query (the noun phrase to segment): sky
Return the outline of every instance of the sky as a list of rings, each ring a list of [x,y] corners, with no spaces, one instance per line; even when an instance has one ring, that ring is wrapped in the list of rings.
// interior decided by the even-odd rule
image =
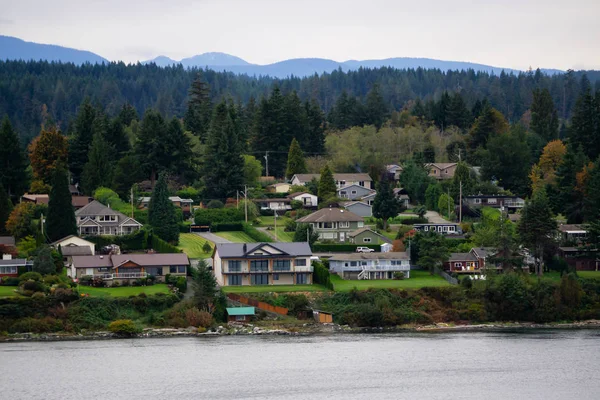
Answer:
[[[133,62],[165,55],[177,60],[206,52],[217,51],[231,54],[256,64],[266,64],[292,58],[315,57],[332,59],[337,61],[375,59],[398,57],[425,57],[443,60],[466,61],[507,68],[600,69],[600,0],[411,0],[195,0],[0,0],[0,34],[35,42],[53,44],[92,51],[110,60]]]

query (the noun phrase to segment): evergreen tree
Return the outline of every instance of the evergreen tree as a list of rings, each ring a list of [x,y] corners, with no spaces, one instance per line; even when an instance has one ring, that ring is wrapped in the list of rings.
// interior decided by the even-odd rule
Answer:
[[[306,173],[307,169],[303,153],[297,140],[294,138],[290,146],[288,154],[287,167],[286,172],[286,176],[289,180],[294,174]]]
[[[369,125],[374,125],[378,131],[383,125],[387,119],[388,111],[383,98],[379,90],[379,84],[374,84],[371,89],[367,95],[366,99],[365,114],[365,123]]]
[[[42,246],[37,255],[34,259],[33,268],[33,272],[37,272],[43,275],[48,275],[56,273],[56,268],[51,249],[47,246]]]
[[[153,233],[165,241],[172,243],[177,243],[179,239],[179,230],[177,216],[175,208],[169,197],[166,174],[162,172],[153,190],[150,200],[148,211],[148,220],[149,224],[153,229]]]
[[[476,182],[471,169],[465,162],[461,161],[457,165],[454,176],[452,180],[450,191],[453,199],[459,200],[461,181],[462,183],[462,192],[463,196],[474,194],[473,192]]]
[[[123,124],[119,118],[115,118],[109,122],[104,135],[107,142],[113,147],[115,154],[115,159],[119,159],[129,152],[131,148],[129,140],[125,132]]]
[[[178,118],[174,117],[166,124],[166,134],[162,141],[161,145],[163,153],[163,159],[161,163],[162,168],[169,171],[173,175],[177,174],[186,176],[187,180],[192,182],[195,178],[192,167],[194,157],[189,139],[185,134]]]
[[[459,93],[455,93],[452,97],[448,105],[447,110],[446,117],[448,125],[452,125],[457,127],[461,129],[465,129],[469,127],[471,122],[471,113],[466,106],[463,97]]]
[[[325,152],[324,116],[320,107],[316,101],[313,100],[309,102],[305,102],[305,111],[307,116],[308,130],[306,141],[305,150],[312,155],[321,154]]]
[[[165,122],[161,115],[157,112],[152,110],[147,110],[144,116],[138,134],[134,150],[140,164],[141,169],[150,179],[153,185],[156,178],[157,171],[164,168],[163,161],[167,154],[165,154],[162,140],[166,135],[166,129]]]
[[[286,130],[283,136],[297,140],[302,148],[306,148],[310,140],[309,137],[309,125],[306,110],[296,92],[294,90],[284,98],[284,122]]]
[[[5,235],[9,232],[6,229],[6,223],[8,220],[13,208],[13,205],[9,198],[9,197],[1,182],[0,184],[0,236]]]
[[[564,162],[558,168],[556,172],[556,185],[559,192],[558,197],[558,204],[561,204],[560,212],[566,215],[569,223],[580,223],[583,221],[584,199],[584,195],[581,191],[576,190],[577,184],[577,173],[583,170],[590,160],[585,155],[581,146],[576,147],[570,143],[567,147],[567,151],[564,157]]]
[[[193,302],[196,307],[200,310],[213,313],[218,294],[217,283],[214,274],[209,269],[208,265],[205,260],[201,260],[193,273],[193,283],[194,291]]]
[[[294,233],[294,237],[293,242],[308,242],[311,247],[319,238],[319,234],[313,228],[312,224],[308,224],[298,223],[296,225],[296,229]]]
[[[447,128],[449,124],[448,117],[448,112],[451,104],[451,100],[449,94],[445,91],[444,91],[438,103],[433,105],[433,116],[435,124],[443,131]]]
[[[588,222],[596,222],[600,221],[600,156],[596,161],[593,167],[589,173],[589,175],[585,189],[585,194],[583,198],[584,212],[584,220]]]
[[[595,100],[588,83],[584,91],[578,99],[573,110],[572,123],[569,133],[569,141],[576,147],[581,146],[586,154],[590,159],[594,159],[600,155],[600,137],[598,137],[600,121],[600,110],[598,106],[600,102],[599,95]]]
[[[13,129],[8,117],[5,117],[0,128],[0,185],[2,185],[8,194],[8,196],[17,198],[24,193],[27,187],[28,181],[26,170],[26,161],[25,156],[21,148],[19,138],[17,132]]]
[[[134,155],[127,155],[119,160],[116,165],[114,170],[111,188],[118,194],[121,199],[126,200],[130,199],[130,192],[133,185],[143,179],[143,176],[140,170],[138,161]]]
[[[218,199],[223,201],[230,197],[235,196],[236,191],[242,189],[244,178],[243,174],[244,162],[240,152],[237,133],[228,108],[225,102],[221,102],[214,110],[210,128],[208,134],[206,146],[206,154],[204,162],[203,178],[205,186],[205,197],[211,199]]]
[[[558,138],[558,128],[559,124],[558,115],[551,96],[547,88],[542,90],[537,89],[533,91],[533,101],[531,107],[531,120],[530,129],[534,132],[539,135],[547,142]]]
[[[374,216],[383,220],[383,226],[384,230],[387,229],[387,222],[389,218],[394,218],[403,211],[403,205],[395,195],[393,191],[393,188],[387,177],[384,176],[377,185],[377,190],[372,207]]]
[[[185,128],[190,131],[200,138],[203,143],[206,139],[206,137],[211,120],[211,114],[212,106],[210,98],[210,87],[203,78],[202,73],[198,72],[196,79],[192,83],[188,95],[188,103],[187,110],[184,117]]]
[[[117,117],[121,124],[125,126],[129,126],[133,121],[138,121],[139,119],[136,109],[130,104],[126,102],[122,107]]]
[[[412,202],[416,204],[423,204],[425,201],[425,193],[429,185],[432,181],[427,170],[426,170],[422,162],[417,162],[413,160],[409,160],[404,164],[402,172],[399,179],[402,186],[407,192]]]
[[[336,184],[334,179],[333,174],[328,165],[326,164],[321,171],[319,183],[318,188],[318,197],[320,202],[324,202],[336,196],[337,190]]]
[[[83,192],[91,196],[98,187],[108,187],[112,184],[113,161],[112,156],[115,150],[105,139],[99,131],[94,136],[89,153],[88,160],[84,167],[81,181],[82,183]]]
[[[543,273],[541,261],[545,253],[554,243],[555,232],[557,228],[557,225],[552,214],[549,202],[546,194],[544,190],[540,190],[534,194],[532,199],[528,201],[522,211],[521,218],[519,222],[518,229],[522,244],[528,248],[532,253],[536,260],[536,272],[540,277]]]
[[[450,254],[448,248],[446,239],[438,233],[433,231],[427,232],[419,232],[414,236],[413,243],[413,251],[417,253],[416,261],[418,265],[427,270],[433,275],[435,268],[441,268],[443,264],[448,258]]]
[[[470,135],[470,139],[469,143],[472,153],[479,147],[486,148],[488,140],[504,132],[508,129],[508,123],[502,114],[489,106],[486,106],[483,110],[480,117],[477,118],[469,133]]]
[[[77,234],[76,220],[73,206],[71,200],[71,195],[66,171],[61,166],[55,170],[53,177],[52,188],[49,196],[48,213],[46,221],[46,227],[47,235],[50,241],[55,241],[72,234]]]
[[[94,122],[97,115],[97,111],[92,105],[87,97],[80,106],[74,124],[74,130],[69,140],[69,168],[73,181],[77,183],[80,182],[81,176],[84,167],[88,160],[88,152],[93,139],[94,127]]]

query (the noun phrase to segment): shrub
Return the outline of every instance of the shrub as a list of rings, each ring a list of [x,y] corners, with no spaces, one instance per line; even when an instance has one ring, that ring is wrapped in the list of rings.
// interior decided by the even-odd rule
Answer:
[[[47,288],[42,282],[38,281],[29,280],[27,281],[22,281],[20,285],[23,292],[45,292]]]
[[[22,281],[26,281],[30,280],[37,281],[42,281],[42,276],[40,273],[36,272],[27,272],[19,276],[19,279]]]
[[[55,275],[48,275],[43,278],[43,282],[48,285],[52,285],[57,284],[61,282],[60,277],[59,277]]]
[[[112,332],[116,334],[121,335],[130,336],[141,332],[141,328],[135,324],[132,320],[126,319],[124,320],[117,320],[112,322],[108,325],[108,329]]]
[[[207,208],[210,209],[220,209],[224,208],[224,203],[218,200],[212,200],[207,203]]]
[[[187,288],[187,278],[185,277],[177,277],[176,281],[175,286],[179,291],[183,293],[186,292]]]
[[[40,319],[27,317],[28,318],[23,318],[13,323],[9,330],[12,333],[22,333],[29,332],[36,333],[55,332],[59,331],[63,329],[63,325],[62,321],[56,319],[51,317],[45,317]]]
[[[16,277],[7,277],[9,278],[4,278],[2,281],[2,285],[5,286],[18,286],[20,282],[20,279]]]
[[[428,220],[425,218],[416,218],[412,217],[414,218],[405,218],[401,219],[401,224],[406,225],[410,225],[419,224],[428,223]]]
[[[210,253],[212,250],[212,248],[208,241],[205,241],[202,247],[203,252],[208,253]]]
[[[185,320],[188,326],[201,327],[206,328],[212,325],[213,321],[212,315],[205,311],[200,311],[198,308],[194,307],[185,311]]]
[[[405,275],[404,272],[403,272],[397,271],[399,272],[394,272],[393,277],[393,279],[397,280],[401,280],[405,279]]]

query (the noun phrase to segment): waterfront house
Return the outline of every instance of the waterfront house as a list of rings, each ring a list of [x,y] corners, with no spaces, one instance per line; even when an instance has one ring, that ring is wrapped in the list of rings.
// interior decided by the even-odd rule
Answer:
[[[124,235],[132,233],[141,229],[143,225],[136,220],[106,206],[95,200],[75,212],[77,227],[79,235],[93,236],[104,235]]]
[[[213,271],[219,286],[262,285],[311,284],[313,268],[310,260],[312,252],[307,242],[280,243],[217,243],[213,252]]]
[[[578,271],[600,271],[600,261],[598,257],[598,250],[577,246],[562,246],[558,248],[558,256],[566,261],[571,269],[574,269]]]
[[[7,254],[12,254],[10,255],[15,256],[17,255],[17,251],[15,242],[15,238],[12,236],[0,236],[0,255]]]
[[[393,252],[379,253],[376,252],[372,253],[359,253],[337,254],[329,259],[330,272],[339,274],[343,279],[393,279],[396,272],[402,272],[405,278],[410,278],[410,256],[405,252]]]
[[[185,199],[178,196],[169,196],[169,199],[175,207],[180,208],[185,216],[190,215],[192,211],[193,199]],[[149,207],[151,197],[139,197],[139,204],[140,208],[145,209]]]
[[[228,322],[235,322],[246,323],[250,322],[255,315],[255,307],[226,307],[226,311],[228,315]]]
[[[27,261],[26,259],[17,258],[13,258],[11,254],[5,253],[0,260],[0,283],[4,278],[14,277],[18,277],[20,267],[26,269],[25,267],[30,267],[32,263]]]
[[[27,193],[21,196],[21,202],[28,202],[36,205],[49,203],[49,194],[27,194]],[[93,197],[74,195],[72,195],[71,199],[71,203],[75,210],[78,210],[82,208],[86,205],[93,201]]]
[[[400,178],[400,176],[403,170],[403,166],[396,164],[389,164],[391,165],[386,165],[386,171],[388,175],[388,178],[393,181],[398,182]]]
[[[260,210],[265,211],[287,211],[292,209],[291,204],[291,200],[288,198],[264,198],[262,199],[254,199],[253,201],[256,203]]]
[[[448,259],[444,264],[444,270],[451,273],[455,272],[458,273],[480,273],[479,262],[476,256],[470,252],[466,253],[451,253]]]
[[[459,224],[450,222],[445,223],[427,223],[415,224],[413,225],[415,230],[424,232],[431,231],[437,232],[443,235],[457,235],[462,234],[462,230]]]
[[[319,236],[319,240],[331,240],[339,242],[345,242],[349,240],[348,235],[358,229],[364,227],[364,218],[346,210],[331,207],[333,208],[324,208],[297,220],[298,223],[307,223],[311,224],[314,230]]]
[[[372,178],[366,173],[334,173],[333,176],[338,189],[346,186],[355,184],[369,189],[373,189]],[[304,186],[313,179],[320,180],[320,174],[295,174],[291,180],[291,185],[302,185]]]
[[[561,224],[558,228],[558,238],[561,244],[578,244],[583,242],[587,239],[588,233],[587,228],[582,225],[576,224]]]
[[[63,258],[64,265],[67,266],[71,265],[73,256],[90,256],[95,254],[95,243],[86,240],[74,235],[70,235],[56,241],[51,244],[57,251],[60,247]]]
[[[152,254],[134,254],[79,256],[73,256],[71,264],[68,269],[68,274],[70,277],[80,279],[85,276],[103,279],[109,286],[116,282],[121,283],[147,277],[151,275],[155,277],[157,282],[164,282],[167,274],[179,276],[186,276],[189,265],[189,259],[185,253],[154,253]]]
[[[369,245],[373,244],[392,243],[392,240],[381,234],[367,227],[363,227],[356,230],[352,232],[348,235],[350,243],[359,245],[363,245],[365,244]]]

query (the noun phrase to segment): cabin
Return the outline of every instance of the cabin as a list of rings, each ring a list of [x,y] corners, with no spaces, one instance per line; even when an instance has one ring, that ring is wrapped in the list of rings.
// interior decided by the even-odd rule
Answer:
[[[227,307],[226,310],[228,317],[228,322],[249,323],[255,315],[255,307]]]

